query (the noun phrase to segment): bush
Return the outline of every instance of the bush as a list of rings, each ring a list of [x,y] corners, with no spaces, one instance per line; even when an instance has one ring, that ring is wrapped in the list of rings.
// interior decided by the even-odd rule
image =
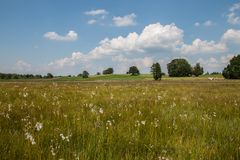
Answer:
[[[105,70],[104,69],[103,74],[113,74],[114,71],[113,68],[109,68]]]
[[[225,67],[222,73],[223,76],[227,79],[240,79],[240,55],[236,55],[238,56],[234,56],[230,61],[230,65],[229,63],[226,68]]]
[[[153,63],[152,68],[151,66],[151,71],[153,75],[154,80],[156,80],[160,79],[160,81],[162,76],[161,67],[159,63]]]
[[[191,76],[192,70],[191,66],[188,62],[187,60],[183,59],[175,59],[173,60],[169,63],[167,65],[168,73],[170,77],[184,77]]]
[[[132,66],[128,69],[130,70],[126,73],[133,75],[139,75],[140,73],[137,67],[136,66]]]

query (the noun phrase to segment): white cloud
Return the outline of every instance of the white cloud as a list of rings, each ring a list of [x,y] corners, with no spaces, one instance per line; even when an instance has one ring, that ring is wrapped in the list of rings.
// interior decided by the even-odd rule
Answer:
[[[31,70],[32,69],[32,65],[21,60],[18,60],[15,65],[14,68],[15,70],[22,71],[26,72]]]
[[[135,22],[136,16],[134,13],[121,17],[120,16],[116,17],[113,17],[113,24],[116,26],[121,27],[132,26],[136,25],[136,20]]]
[[[145,49],[150,48],[156,48],[163,49],[174,50],[183,44],[183,30],[179,29],[175,24],[165,25],[166,26],[159,24],[161,23],[157,23],[155,24],[151,24],[145,27],[141,34],[140,35],[138,41],[138,47],[141,48]]]
[[[230,63],[228,62],[235,56],[233,54],[229,54],[225,56],[221,56],[220,61],[221,59],[221,63],[226,64]]]
[[[217,71],[221,70],[219,71],[223,70],[224,66],[225,68],[234,55],[232,54],[227,54],[227,55],[216,58],[214,57],[210,57],[206,59],[200,58],[196,61],[199,63],[202,65],[203,65],[204,68],[209,70],[210,71]]]
[[[184,54],[191,54],[208,53],[221,53],[227,51],[227,45],[226,47],[225,43],[220,43],[222,42],[217,43],[213,41],[204,41],[199,39],[195,39],[192,43],[191,45],[184,44],[181,49],[181,52]]]
[[[175,24],[165,25],[166,26],[159,24],[161,23],[154,23],[156,24],[151,24],[145,27],[141,34],[138,34],[134,32],[133,33],[129,33],[128,36],[124,37],[120,36],[116,38],[110,39],[107,38],[101,41],[99,46],[94,49],[90,52],[90,55],[94,58],[100,58],[104,56],[114,55],[117,53],[123,53],[121,52],[130,53],[142,53],[148,50],[155,49],[163,49],[167,50],[174,51],[180,46],[183,44],[183,31],[176,26]]]
[[[214,26],[216,24],[210,20],[208,20],[204,22],[203,25],[203,26],[207,27]]]
[[[199,27],[200,25],[200,23],[199,22],[196,22],[195,21],[194,26]]]
[[[48,32],[44,34],[44,37],[51,40],[62,41],[73,41],[77,40],[78,36],[78,34],[74,31],[70,30],[65,36],[62,36],[55,32]]]
[[[95,9],[97,10],[92,10],[84,12],[85,15],[93,16],[100,15],[105,15],[109,13],[104,9]]]
[[[95,19],[94,19],[92,19],[88,21],[87,24],[91,24],[89,25],[94,24],[97,22]]]
[[[81,62],[88,61],[88,59],[87,55],[84,54],[80,52],[73,52],[71,56],[72,57],[67,57],[60,59],[57,60],[49,63],[48,66],[55,68],[62,68],[66,66],[74,66],[78,63]]]
[[[150,68],[153,63],[154,62],[153,57],[147,57],[147,56],[140,58],[129,58],[121,54],[119,55],[115,55],[117,56],[112,57],[112,61],[116,63],[117,61],[118,65],[117,71],[122,72],[120,73],[124,73],[128,71],[129,67],[135,65],[133,66],[137,66],[140,70],[147,68]]]
[[[205,27],[210,27],[215,25],[217,24],[211,21],[212,20],[208,20],[202,23],[198,22],[193,23],[195,24],[193,25],[196,27],[202,26],[201,25]]]
[[[229,12],[227,16],[228,20],[227,19],[228,23],[233,24],[240,24],[240,18],[237,14],[237,10],[238,12],[240,9],[240,3],[237,3],[233,5],[229,10]]]
[[[231,43],[240,44],[240,30],[229,29],[223,34],[222,39],[222,41],[226,43]]]
[[[140,34],[135,32],[130,33],[126,36],[120,36],[112,39],[106,38],[99,42],[99,45],[94,48],[87,53],[75,52],[70,56],[51,62],[49,66],[57,68],[62,68],[66,66],[72,67],[78,64],[84,65],[89,64],[96,65],[99,61],[103,62],[113,63],[118,66],[123,68],[125,71],[129,65],[134,65],[145,67],[149,67],[153,63],[153,59],[159,59],[162,53],[177,55],[185,55],[200,54],[223,53],[228,51],[226,40],[232,39],[236,36],[234,36],[228,32],[225,33],[222,38],[219,42],[196,39],[190,44],[185,44],[183,38],[184,32],[174,24],[164,25],[158,23],[147,25]],[[223,58],[218,60],[212,56],[210,59],[203,61],[205,66],[220,69],[226,57],[220,57]],[[152,54],[157,52],[158,54]]]
[[[210,70],[215,71],[213,70],[217,70],[222,67],[222,65],[216,58],[212,57],[211,57],[207,59],[203,59],[201,58],[197,60],[197,63],[200,63],[200,65],[204,66],[202,67],[206,69],[207,68]]]

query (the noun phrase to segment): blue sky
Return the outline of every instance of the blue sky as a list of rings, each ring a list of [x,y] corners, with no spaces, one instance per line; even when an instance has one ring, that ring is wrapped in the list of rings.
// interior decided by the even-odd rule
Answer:
[[[120,1],[104,0],[90,0],[86,1],[72,0],[0,0],[0,72],[30,73],[39,74],[45,74],[48,72],[58,75],[78,74],[84,70],[86,70],[93,74],[106,68],[113,67],[116,73],[125,73],[131,65],[136,65],[142,73],[148,73],[153,62],[160,62],[162,68],[166,73],[166,65],[174,58],[182,57],[187,59],[192,64],[199,62],[204,66],[204,70],[209,72],[220,71],[224,68],[231,57],[239,53],[240,49],[240,1],[234,0],[203,0],[199,1],[195,0],[124,0]]]

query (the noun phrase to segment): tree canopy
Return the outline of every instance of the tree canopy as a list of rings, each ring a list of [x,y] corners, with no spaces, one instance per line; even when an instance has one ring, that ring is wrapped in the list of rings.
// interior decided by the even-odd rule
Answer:
[[[154,80],[158,80],[159,79],[160,81],[162,76],[161,67],[159,63],[153,63],[152,68],[151,66],[151,71],[153,75]]]
[[[89,73],[87,71],[83,71],[82,76],[84,78],[88,78],[89,77]]]
[[[135,75],[139,75],[140,73],[137,67],[135,66],[131,66],[129,69],[128,74]]]
[[[222,75],[227,79],[240,79],[240,55],[236,55],[238,56],[234,56],[230,61],[230,62],[224,70],[223,69]]]
[[[169,63],[167,65],[168,73],[170,77],[182,77],[191,76],[192,72],[192,70],[191,66],[186,59],[181,59],[181,58],[179,59],[174,59]]]
[[[109,68],[105,70],[104,69],[103,74],[113,74],[114,71],[113,68]]]
[[[197,78],[200,74],[201,76],[204,72],[203,67],[200,66],[200,63],[197,63],[192,69],[192,74],[196,76]]]

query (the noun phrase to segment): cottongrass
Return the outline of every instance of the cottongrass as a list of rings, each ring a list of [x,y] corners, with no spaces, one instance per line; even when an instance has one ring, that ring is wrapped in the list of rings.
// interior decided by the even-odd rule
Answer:
[[[0,151],[2,159],[98,159],[102,160],[109,159],[157,159],[165,160],[180,159],[240,159],[240,105],[240,82],[236,81],[224,81],[220,83],[206,82],[202,83],[192,82],[182,84],[162,81],[163,82],[151,82],[91,83],[40,83],[20,83],[13,89],[11,84],[0,84]]]

